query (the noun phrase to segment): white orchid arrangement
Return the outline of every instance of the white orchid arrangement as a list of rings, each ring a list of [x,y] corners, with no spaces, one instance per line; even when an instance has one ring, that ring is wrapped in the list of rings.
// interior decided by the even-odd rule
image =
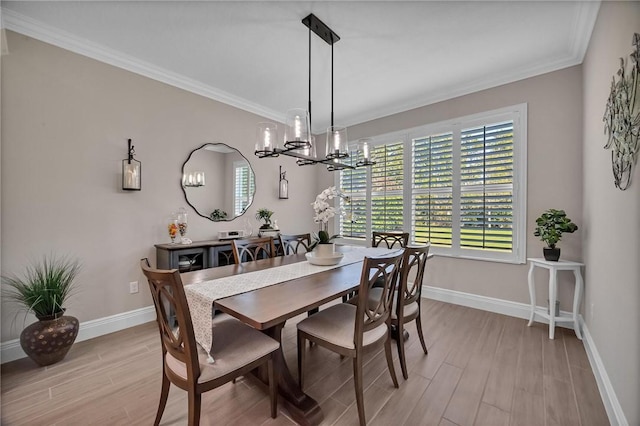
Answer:
[[[335,186],[330,186],[317,195],[316,200],[311,204],[315,210],[314,222],[322,224],[322,228],[317,235],[314,235],[314,243],[312,243],[311,248],[315,247],[318,244],[326,244],[331,242],[334,238],[339,237],[339,235],[329,236],[327,229],[327,222],[338,214],[343,215],[344,213],[341,207],[337,208],[328,203],[329,201],[335,198],[342,198],[349,202],[349,197],[337,190]]]
[[[317,223],[321,223],[325,224],[338,213],[342,215],[344,213],[340,207],[337,209],[333,206],[329,204],[329,200],[336,198],[342,198],[348,201],[348,197],[337,190],[335,186],[330,186],[317,195],[316,200],[311,205],[313,206],[315,213],[314,221]]]

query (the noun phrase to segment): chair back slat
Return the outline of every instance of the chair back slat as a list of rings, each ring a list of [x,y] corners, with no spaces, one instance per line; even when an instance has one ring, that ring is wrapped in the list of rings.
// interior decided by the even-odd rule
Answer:
[[[420,300],[425,268],[428,257],[430,247],[430,243],[423,246],[414,246],[405,248],[401,266],[400,285],[398,291],[398,301],[396,304],[396,311],[398,318],[402,317],[404,309],[403,307]]]
[[[241,239],[232,240],[232,246],[235,264],[239,264],[245,262],[274,257],[276,256],[275,246],[273,241],[273,237],[262,237],[264,238]]]
[[[409,237],[409,233],[405,232],[372,232],[372,247],[378,247],[382,242],[388,249],[394,248],[394,246],[398,245],[398,247],[403,248],[408,245]]]
[[[364,258],[360,285],[359,286],[354,339],[356,347],[362,347],[363,333],[379,326],[385,322],[390,325],[391,312],[394,292],[399,279],[401,262],[403,253],[399,251],[389,256],[372,258],[368,257]],[[383,284],[382,291],[375,294],[380,296],[374,300],[370,295],[370,290],[374,285],[379,285]]]
[[[186,365],[188,378],[196,381],[200,374],[197,349],[190,313],[180,275],[178,270],[159,270],[151,268],[147,258],[141,260],[141,268],[148,281],[156,312],[158,325],[162,344],[163,354],[168,352],[172,356]],[[171,314],[175,315],[173,324]]]
[[[289,235],[279,235],[280,243],[278,250],[280,255],[287,255],[301,253],[305,253],[310,251],[311,241],[311,237],[309,233],[305,234]]]

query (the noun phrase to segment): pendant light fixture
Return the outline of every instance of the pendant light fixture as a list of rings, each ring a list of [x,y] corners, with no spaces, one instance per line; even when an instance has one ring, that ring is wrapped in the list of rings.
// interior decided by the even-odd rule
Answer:
[[[347,128],[334,125],[333,98],[333,64],[334,60],[333,51],[333,45],[341,39],[335,32],[314,15],[310,14],[301,21],[309,30],[309,94],[308,109],[292,109],[287,112],[285,125],[284,144],[282,148],[277,145],[277,126],[273,123],[259,123],[258,127],[255,154],[258,158],[276,157],[280,154],[297,158],[297,165],[325,164],[330,171],[346,169],[353,169],[360,166],[369,166],[375,163],[369,160],[362,162],[358,161],[355,166],[341,162],[349,156]],[[331,46],[331,124],[327,130],[325,157],[321,158],[316,157],[316,149],[311,131],[311,31]],[[361,156],[356,153],[358,159]]]

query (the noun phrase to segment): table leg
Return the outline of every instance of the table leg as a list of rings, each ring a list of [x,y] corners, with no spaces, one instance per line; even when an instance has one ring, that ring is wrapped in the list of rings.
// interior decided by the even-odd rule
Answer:
[[[582,336],[579,323],[578,316],[578,310],[580,305],[583,288],[583,279],[579,267],[574,270],[575,282],[574,298],[573,309],[573,314],[574,330],[578,339],[582,341]]]
[[[316,425],[320,424],[324,417],[319,405],[316,401],[304,393],[299,387],[297,382],[294,378],[286,363],[282,348],[281,334],[284,323],[262,331],[279,342],[280,342],[280,347],[275,355],[274,363],[278,373],[278,384],[280,397],[278,402],[283,404],[296,422],[301,425]]]
[[[556,318],[555,313],[555,305],[557,297],[557,274],[555,269],[550,269],[549,272],[549,330],[549,338],[554,340]]]
[[[534,264],[531,262],[528,274],[528,283],[530,296],[531,306],[531,311],[528,326],[532,326],[534,319],[536,306],[536,302],[535,285],[533,276],[534,270]]]

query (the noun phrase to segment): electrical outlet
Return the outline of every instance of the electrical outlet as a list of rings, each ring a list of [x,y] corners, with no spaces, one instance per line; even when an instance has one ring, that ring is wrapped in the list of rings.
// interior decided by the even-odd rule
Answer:
[[[134,281],[136,282],[130,282],[129,284],[129,288],[130,294],[133,294],[138,293],[139,289],[138,285],[138,281]]]

